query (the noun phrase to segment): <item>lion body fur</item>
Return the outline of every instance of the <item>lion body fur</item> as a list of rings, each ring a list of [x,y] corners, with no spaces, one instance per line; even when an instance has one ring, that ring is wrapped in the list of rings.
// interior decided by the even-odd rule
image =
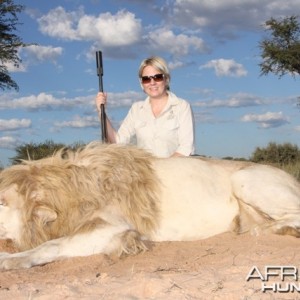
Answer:
[[[267,232],[299,236],[300,220],[300,185],[294,178],[281,170],[272,167],[250,163],[196,158],[181,158],[159,159],[136,147],[115,145],[104,145],[94,142],[77,151],[60,152],[52,157],[36,161],[29,161],[7,168],[0,173],[0,238],[8,238],[14,241],[20,252],[0,255],[0,267],[7,269],[25,267],[45,263],[65,257],[89,255],[95,253],[136,253],[147,248],[142,240],[161,241],[182,241],[203,239],[229,230],[239,233],[250,231],[256,234]]]

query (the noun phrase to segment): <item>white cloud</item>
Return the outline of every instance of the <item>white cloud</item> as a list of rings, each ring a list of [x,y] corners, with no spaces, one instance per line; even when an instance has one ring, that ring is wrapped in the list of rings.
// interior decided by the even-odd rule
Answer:
[[[243,107],[256,106],[265,104],[265,100],[264,102],[260,97],[257,96],[244,93],[238,93],[230,98],[226,101],[229,107]]]
[[[77,32],[79,37],[84,40],[95,40],[107,47],[121,46],[133,44],[137,42],[141,36],[141,31],[142,29],[140,20],[135,19],[134,14],[123,10],[114,15],[107,13],[101,14],[97,17],[91,16],[84,16],[79,20]]]
[[[57,128],[63,128],[67,127],[78,128],[95,127],[99,127],[99,121],[98,117],[88,116],[83,117],[76,115],[73,120],[69,121],[55,122],[54,125]]]
[[[168,63],[168,66],[170,70],[172,70],[186,66],[185,65],[185,63],[181,61],[177,60],[173,61],[172,61]]]
[[[193,36],[189,36],[185,34],[180,34],[176,35],[172,30],[165,28],[160,28],[156,30],[149,33],[146,38],[151,48],[157,51],[165,51],[177,56],[187,55],[191,49],[198,53],[204,53],[208,51],[208,49],[204,42],[201,38]]]
[[[257,123],[260,128],[265,128],[263,129],[278,127],[286,124],[289,123],[288,117],[284,116],[282,112],[268,112],[264,114],[250,114],[244,115],[241,119],[241,121],[246,122],[253,122]]]
[[[36,45],[31,45],[22,49],[22,53],[23,51],[27,57],[33,61],[40,61],[38,62],[49,61],[55,63],[60,56],[61,56],[63,52],[63,48],[61,47],[44,46]]]
[[[8,72],[26,72],[30,64],[35,64],[38,62],[50,61],[52,63],[56,64],[58,58],[62,55],[63,51],[63,48],[61,47],[44,46],[38,45],[30,45],[19,49],[18,55],[21,59],[22,60],[19,64],[19,66],[15,66],[12,62],[8,62],[4,64],[7,68]]]
[[[194,112],[194,119],[196,123],[215,123],[216,121],[213,117],[211,113],[210,112],[202,111],[200,112]]]
[[[95,95],[84,96],[72,98],[64,98],[66,97],[59,98],[47,93],[40,93],[40,94],[17,98],[16,97],[17,94],[8,94],[0,95],[0,110],[7,109],[25,109],[31,111],[69,110],[73,108],[78,108],[81,106],[84,108],[90,107],[93,111],[95,108]],[[145,99],[143,92],[128,91],[121,93],[108,93],[108,102],[107,104],[109,108],[127,107],[131,106],[133,102]]]
[[[131,91],[126,91],[128,92],[120,93],[108,93],[108,97],[107,102],[108,107],[116,108],[119,107],[130,107],[133,103],[133,102],[142,100],[145,98],[143,93],[139,92]]]
[[[60,107],[66,105],[62,99],[56,99],[53,95],[45,93],[41,93],[37,95],[33,95],[16,99],[11,102],[10,108],[24,108],[30,110],[36,110],[43,109],[47,110],[52,109],[56,107]]]
[[[15,149],[16,147],[19,143],[19,142],[16,138],[8,136],[2,136],[4,137],[0,137],[0,148],[5,149]]]
[[[79,39],[76,30],[75,25],[83,14],[82,8],[75,12],[71,12],[67,13],[63,7],[60,6],[56,8],[49,11],[49,13],[39,18],[38,20],[40,31],[45,34],[52,37],[56,37],[68,40],[74,40]]]
[[[201,101],[195,102],[194,106],[203,107],[230,107],[234,108],[245,107],[258,106],[267,104],[267,100],[265,100],[258,96],[245,93],[237,93],[225,100],[216,99],[207,101]]]
[[[40,18],[38,20],[41,32],[52,37],[60,38],[66,40],[79,40],[96,41],[100,43],[102,47],[121,46],[130,45],[135,43],[140,40],[142,28],[140,20],[135,18],[134,14],[128,11],[122,10],[113,15],[110,12],[101,14],[96,17],[91,15],[85,15],[82,8],[80,8],[76,11],[66,12],[64,8],[59,6]]]
[[[163,27],[157,29],[143,34],[142,21],[136,17],[133,13],[122,9],[114,14],[110,12],[102,13],[98,15],[85,14],[82,6],[75,11],[66,11],[64,7],[59,6],[49,11],[48,13],[37,19],[39,24],[40,31],[46,35],[60,39],[72,41],[92,41],[93,43],[89,51],[85,54],[88,59],[94,59],[94,55],[95,49],[98,49],[100,44],[103,51],[107,50],[107,56],[111,57],[120,56],[124,58],[135,57],[140,50],[147,52],[166,52],[176,57],[189,54],[190,52],[199,53],[207,53],[209,49],[202,39],[192,33],[190,34],[183,33],[175,34],[171,28]],[[126,48],[126,46],[131,46],[136,44],[136,48]]]
[[[33,95],[17,98],[8,99],[7,95],[2,97],[0,94],[0,109],[18,109],[22,108],[31,111],[47,110],[70,109],[74,107],[78,107],[80,105],[86,106],[89,102],[91,106],[94,100],[92,96],[76,97],[72,99],[64,98],[57,98],[51,94],[41,93],[37,95]],[[13,94],[12,97],[16,97]]]
[[[217,60],[212,60],[205,64],[201,66],[200,65],[200,69],[210,69],[210,68],[214,69],[217,76],[220,77],[226,76],[233,77],[239,77],[246,76],[248,72],[244,69],[243,65],[236,62],[232,59],[215,59]]]
[[[201,29],[206,28],[215,34],[224,39],[226,34],[229,38],[234,36],[238,31],[245,30],[261,30],[260,25],[266,21],[271,16],[275,18],[290,15],[294,15],[299,9],[299,0],[287,0],[283,2],[282,0],[254,0],[250,1],[236,0],[211,0],[207,1],[191,0],[176,0],[172,12],[169,17],[178,25],[190,28]]]
[[[21,62],[18,66],[15,65],[11,62],[6,62],[8,63],[4,63],[4,65],[7,69],[8,72],[25,72],[27,70],[27,66],[26,64]]]
[[[24,119],[0,119],[0,131],[10,131],[17,130],[23,128],[27,128],[31,127],[31,120],[22,118]]]

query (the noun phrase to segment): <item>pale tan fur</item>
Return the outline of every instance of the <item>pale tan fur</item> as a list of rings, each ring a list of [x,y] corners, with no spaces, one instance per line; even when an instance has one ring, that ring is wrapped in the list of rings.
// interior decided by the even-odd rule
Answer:
[[[300,183],[284,171],[272,167],[250,163],[202,158],[186,158],[182,157],[166,159],[155,158],[145,151],[132,146],[110,145],[94,142],[76,151],[61,150],[52,157],[36,161],[25,161],[21,164],[7,168],[0,173],[0,238],[11,238],[21,252],[10,254],[0,254],[0,269],[27,268],[67,257],[84,256],[99,253],[135,254],[146,249],[145,240],[156,242],[198,240],[231,230],[237,233],[250,232],[254,234],[267,233],[300,236]]]

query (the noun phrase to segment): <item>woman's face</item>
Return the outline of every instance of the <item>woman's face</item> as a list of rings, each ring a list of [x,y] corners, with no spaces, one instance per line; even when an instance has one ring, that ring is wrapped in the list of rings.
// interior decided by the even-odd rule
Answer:
[[[162,96],[166,93],[167,88],[166,79],[160,75],[163,74],[158,70],[152,66],[147,66],[143,69],[142,76],[142,85],[144,90],[146,94],[152,98],[158,98]],[[150,81],[148,82],[144,82],[143,84],[143,77],[146,77],[146,81]],[[152,78],[156,75],[159,75],[155,78]]]

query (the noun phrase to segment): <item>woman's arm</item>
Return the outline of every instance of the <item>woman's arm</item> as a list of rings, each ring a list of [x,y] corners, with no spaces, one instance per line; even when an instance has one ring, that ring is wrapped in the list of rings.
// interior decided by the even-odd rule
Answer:
[[[107,139],[109,143],[116,143],[116,132],[111,123],[108,117],[106,117],[106,123],[107,135]],[[95,100],[96,106],[97,109],[100,122],[101,122],[101,104],[106,104],[107,94],[108,93],[105,93],[99,92],[97,95]]]
[[[194,129],[194,122],[193,113],[191,107],[189,103],[185,101],[186,102],[183,102],[180,108],[179,115],[179,127],[178,132],[179,146],[178,148],[172,156],[188,156],[194,153],[195,134]]]

